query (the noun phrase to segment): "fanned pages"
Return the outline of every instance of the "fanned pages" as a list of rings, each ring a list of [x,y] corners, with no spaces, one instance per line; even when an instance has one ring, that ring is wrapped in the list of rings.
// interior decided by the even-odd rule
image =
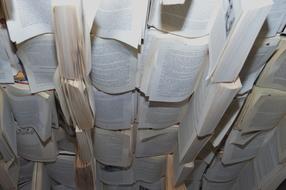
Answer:
[[[136,49],[141,43],[141,39],[143,36],[142,31],[143,33],[145,25],[147,14],[148,0],[126,0],[122,1],[110,0],[101,0],[95,18],[92,33],[100,37],[106,38],[110,38],[118,40],[130,45]]]
[[[3,0],[5,12],[6,14],[7,24],[11,39],[13,42],[20,43],[33,37],[41,34],[48,33],[52,33],[51,24],[51,0],[26,0],[22,1],[16,0]]]
[[[210,55],[210,65],[208,77],[212,77],[212,81],[217,82],[230,82],[235,81],[242,67],[264,21],[271,8],[272,4],[272,0],[255,0],[250,3],[246,0],[232,1],[226,1],[222,0],[218,3],[220,7],[218,11],[210,33],[210,43],[209,47]]]
[[[147,34],[147,39],[144,47],[142,59],[144,67],[144,71],[141,84],[140,89],[147,97],[148,95],[150,101],[175,102],[179,102],[184,100],[189,97],[193,92],[202,69],[207,57],[207,51],[208,37],[202,38],[188,39],[169,34],[158,32],[160,31],[150,30]]]
[[[54,37],[52,34],[45,34],[47,35],[42,35],[31,39],[17,46],[18,48],[17,54],[22,62],[24,66],[28,79],[30,88],[32,93],[53,89],[55,88],[53,78],[57,65]],[[45,55],[44,59],[43,59],[42,55]]]
[[[151,3],[150,14],[149,18],[148,25],[152,26],[160,30],[177,35],[189,38],[193,38],[205,36],[209,34],[211,26],[215,11],[217,7],[217,2],[213,0],[185,0],[181,1],[167,0],[152,0]],[[180,2],[174,5],[172,2]]]

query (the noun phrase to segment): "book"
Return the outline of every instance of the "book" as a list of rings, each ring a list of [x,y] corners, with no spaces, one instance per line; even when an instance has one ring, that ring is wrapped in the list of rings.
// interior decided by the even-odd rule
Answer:
[[[17,46],[17,54],[23,64],[28,80],[30,89],[32,93],[36,93],[42,91],[50,90],[55,88],[53,78],[57,65],[56,52],[54,38],[53,34],[46,34],[44,35],[38,36],[31,39],[22,43]],[[42,58],[43,54],[46,55],[44,59]]]
[[[95,125],[100,128],[105,129],[112,130],[116,130],[129,129],[131,126],[135,119],[137,107],[137,92],[128,92],[123,94],[113,95],[107,94],[98,90],[93,87],[94,104],[96,112],[95,121]]]
[[[234,1],[225,1],[223,0],[219,2],[219,8],[216,15],[211,29],[209,43],[210,64],[209,68],[208,77],[214,82],[232,82],[236,80],[241,69],[261,28],[272,6],[272,0],[254,1],[250,3],[246,0]]]
[[[137,49],[141,42],[141,38],[143,37],[143,33],[147,17],[148,0],[143,0],[137,1],[133,0],[129,0],[122,2],[115,2],[111,0],[100,1],[95,17],[92,33],[100,37],[105,38],[111,38],[116,40],[121,41]]]
[[[162,0],[152,0],[151,3],[149,20],[148,21],[148,25],[154,27],[159,30],[184,37],[191,38],[195,38],[205,36],[209,34],[211,26],[212,21],[218,4],[212,0],[196,0],[190,1],[186,0],[177,1],[179,0]]]
[[[286,58],[286,38],[284,37],[280,37],[280,42],[278,48],[276,52],[273,56],[268,62],[265,68],[261,74],[257,82],[257,86],[261,87],[272,88],[285,91],[286,89],[285,80],[286,80],[285,76],[286,70],[286,66],[285,62]]]
[[[242,86],[242,87],[239,92],[239,94],[244,94],[252,89],[255,82],[268,60],[273,54],[276,50],[278,46],[280,39],[279,35],[274,37],[261,39],[259,37],[254,44],[248,56],[240,73],[239,74],[241,80]]]
[[[180,127],[176,125],[163,129],[156,130],[152,129],[138,129],[137,133],[136,144],[135,156],[138,157],[149,157],[163,155],[169,154],[174,152],[177,146],[178,128]]]
[[[185,100],[185,101],[173,103],[157,102],[151,102],[147,100],[146,99],[146,98],[140,95],[139,97],[138,95],[138,111],[137,115],[138,127],[140,129],[146,129],[150,128],[155,129],[161,129],[169,127],[176,124],[179,124],[186,113],[189,103],[189,99]]]
[[[117,40],[101,38],[93,35],[92,40],[92,69],[90,74],[92,85],[102,91],[106,93],[113,94],[117,94],[129,91],[134,90],[136,85],[137,72],[137,63],[138,57],[137,55],[138,51],[134,48]]]
[[[57,124],[57,115],[52,112],[56,112],[54,95],[53,92],[43,92],[36,94],[31,94],[27,88],[27,85],[17,84],[19,85],[11,85],[7,87],[6,91],[9,103],[11,107],[12,112],[19,128],[33,128],[42,141],[45,142],[51,137],[52,130],[52,126],[53,120],[55,125]]]
[[[235,96],[241,87],[241,83],[239,78],[233,82],[229,83],[213,83],[209,80],[202,77],[196,91],[195,91],[193,96],[192,96],[189,108],[190,116],[190,120],[189,127],[194,127],[198,136],[201,137],[207,136],[213,134],[220,120]]]
[[[3,7],[5,14],[10,37],[12,41],[18,44],[33,37],[46,33],[52,33],[51,20],[51,0],[39,0],[27,1],[7,0],[3,0]]]
[[[72,189],[74,189],[76,188],[75,181],[75,153],[66,151],[61,151],[57,156],[55,162],[47,163],[45,165],[47,172],[47,173],[51,180],[58,184],[60,184]]]
[[[189,39],[166,33],[163,33],[152,29],[147,31],[145,43],[141,58],[144,70],[143,73],[140,86],[140,90],[149,98],[149,101],[170,102],[180,102],[190,97],[194,90],[201,72],[207,59],[207,55],[208,37]]]
[[[244,106],[234,126],[237,130],[238,129],[242,130],[242,133],[248,133],[258,131],[263,131],[271,129],[275,127],[278,123],[284,116],[286,112],[285,102],[286,98],[286,93],[283,91],[273,89],[254,87],[251,93],[248,97]]]
[[[93,144],[95,155],[96,160],[106,165],[110,165],[120,167],[128,167],[131,165],[133,156],[135,139],[136,137],[134,136],[135,130],[133,126],[131,129],[124,130],[120,131],[114,131],[97,128],[96,129],[93,136],[94,136],[94,144]]]

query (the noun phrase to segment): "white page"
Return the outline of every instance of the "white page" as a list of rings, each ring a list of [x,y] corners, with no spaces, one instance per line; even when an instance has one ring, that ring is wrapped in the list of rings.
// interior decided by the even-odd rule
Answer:
[[[145,26],[147,12],[148,0],[125,0],[119,2],[115,0],[105,0],[100,2],[95,18],[92,33],[100,37],[107,38],[112,38],[123,42],[135,48],[137,48],[141,41],[142,34],[143,28],[141,27]]]
[[[57,160],[53,163],[50,163],[46,164],[47,172],[50,178],[58,183],[68,187],[69,188],[74,188],[76,187],[75,182],[75,158],[75,154],[70,153],[66,152],[60,152],[56,159]]]
[[[159,130],[143,129],[139,129],[137,132],[137,141],[135,155],[137,157],[146,157],[164,155],[171,153],[173,153],[175,149],[177,146],[178,126],[173,126],[168,128]]]
[[[276,35],[279,31],[281,24],[285,24],[286,12],[285,13],[286,6],[286,2],[282,0],[273,0],[273,5],[269,14],[268,15],[262,28],[260,34],[265,37],[272,37]]]
[[[55,47],[54,36],[50,34],[40,36],[36,37],[17,46],[18,48],[17,54],[22,62],[24,66],[28,79],[30,88],[32,93],[53,89],[55,88],[53,80],[53,77],[57,66],[56,51]],[[44,60],[43,58],[44,55]]]
[[[125,129],[129,129],[131,126],[131,122],[132,124],[135,116],[134,109],[135,108],[133,108],[136,103],[132,92],[116,95],[111,95],[100,91],[93,87],[93,92],[96,113],[95,116],[95,122],[96,126],[105,129],[114,130]]]
[[[149,102],[142,96],[139,97],[138,112],[138,128],[147,128],[160,129],[168,127],[178,123],[182,120],[183,115],[186,113],[188,105],[188,101],[189,100],[178,103],[169,103]]]
[[[262,73],[257,82],[257,86],[265,87],[283,90],[285,91],[286,89],[286,84],[285,86],[286,79],[285,75],[286,71],[286,40],[284,37],[280,37],[280,43],[277,51],[269,61],[266,66]]]
[[[138,158],[134,160],[134,174],[137,181],[141,181],[149,183],[153,183],[159,180],[164,176],[165,176],[166,170],[166,156],[164,155],[162,156],[150,157],[142,158]]]
[[[117,41],[109,39],[105,39],[94,37],[92,41],[92,68],[91,77],[92,83],[95,87],[104,92],[113,94],[120,93],[128,91],[135,89],[136,82],[137,68],[137,60],[136,49]]]
[[[55,161],[58,153],[56,142],[52,134],[52,138],[47,141],[45,145],[40,140],[37,134],[33,128],[18,128],[17,131],[17,141],[18,155],[26,159],[34,161],[39,161],[48,162]]]
[[[5,7],[8,15],[5,15],[8,17],[7,24],[11,39],[13,42],[20,43],[28,39],[41,34],[46,33],[52,33],[51,22],[51,0],[23,0],[25,1],[19,0],[4,0]]]
[[[123,167],[127,167],[131,165],[132,159],[132,141],[133,143],[132,136],[132,129],[130,129],[122,131],[116,131],[106,130],[98,128],[95,129],[94,136],[95,141],[94,144],[95,158],[100,162],[104,164],[109,165]]]
[[[144,48],[148,47],[150,49],[144,53],[147,56],[143,56],[144,72],[140,89],[148,96],[150,101],[175,102],[179,102],[184,100],[192,94],[197,82],[198,77],[202,69],[207,57],[207,48],[208,38],[188,39],[183,38],[173,35],[162,33],[151,29],[147,35],[151,35],[147,41],[150,45],[147,44]]]
[[[204,36],[209,34],[212,20],[216,9],[217,5],[216,1],[212,0],[188,0],[184,1],[164,0],[161,3],[161,0],[152,0],[151,2],[150,15],[148,25],[152,26],[160,30],[185,37],[191,38],[200,37]]]
[[[272,1],[265,0],[258,5],[254,3],[249,5],[248,1],[242,0],[240,1],[231,1],[226,5],[220,4],[221,9],[218,13],[211,32],[210,35],[210,66],[208,78],[213,72],[212,79],[213,82],[230,82],[236,79],[243,65],[259,31],[271,7]]]
[[[247,59],[239,75],[242,82],[242,88],[239,92],[239,94],[243,94],[252,89],[253,85],[260,73],[264,67],[268,59],[269,59],[276,49],[280,40],[279,37],[274,37],[272,38],[266,38],[262,40],[261,39],[257,39],[257,40],[249,54]]]
[[[44,97],[39,94],[22,96],[18,94],[12,92],[8,88],[7,93],[12,111],[19,127],[22,128],[34,128],[37,133],[43,142],[47,141],[51,137],[52,129],[52,113],[54,104],[53,98],[53,94],[49,94],[45,93],[46,97]],[[22,90],[17,89],[20,91]]]

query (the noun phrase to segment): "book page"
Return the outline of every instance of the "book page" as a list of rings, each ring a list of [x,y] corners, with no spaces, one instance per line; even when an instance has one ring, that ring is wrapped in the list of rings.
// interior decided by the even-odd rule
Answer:
[[[164,156],[160,156],[143,158],[137,158],[134,162],[134,171],[136,178],[137,181],[142,181],[150,183],[153,183],[159,180],[165,175],[166,171],[166,162],[167,160],[165,154]]]
[[[163,155],[169,154],[174,152],[176,148],[177,142],[178,130],[178,126],[173,126],[168,128],[160,130],[144,129],[139,129],[137,132],[137,138],[136,149],[135,153],[136,157],[147,157]]]
[[[12,94],[8,88],[7,93],[8,97],[11,108],[18,126],[21,128],[34,128],[36,132],[44,143],[46,141],[51,137],[52,131],[52,110],[53,106],[52,95],[48,95],[48,98],[45,98],[39,95],[32,95],[22,96],[18,94]]]
[[[4,138],[3,141],[7,141],[7,142],[9,146],[12,150],[15,155],[17,155],[17,151],[16,132],[16,125],[13,114],[12,113],[8,99],[8,98],[4,90],[1,87],[0,92],[0,109],[1,117],[0,115],[1,121],[1,125],[0,123],[1,131],[1,138]]]
[[[10,36],[13,42],[20,43],[28,39],[41,34],[48,33],[52,33],[51,22],[51,0],[4,0],[4,4],[8,15],[6,15],[7,19],[7,24]]]
[[[257,40],[249,54],[247,59],[239,75],[242,82],[242,88],[239,92],[239,94],[243,94],[252,89],[253,85],[260,73],[264,67],[267,61],[272,55],[276,49],[278,45],[279,41],[279,37],[274,37],[272,38],[267,38],[263,40],[259,39]]]
[[[95,157],[98,161],[107,165],[117,166],[122,167],[127,167],[131,165],[132,157],[132,148],[131,150],[132,144],[131,146],[132,140],[131,129],[124,131],[116,131],[106,130],[98,128],[96,128],[94,135],[95,142],[94,143]]]
[[[133,48],[120,42],[114,40],[98,38],[94,37],[92,43],[92,63],[91,80],[93,85],[100,90],[104,91],[102,92],[113,94],[125,92],[135,89],[136,82],[137,66],[137,57],[136,53],[137,51]]]
[[[47,34],[48,35],[43,35],[32,39],[19,45],[18,48],[17,54],[22,62],[24,66],[28,79],[30,88],[32,93],[53,89],[55,88],[53,78],[57,66],[56,53],[55,44],[53,35]],[[42,58],[43,55],[45,55],[45,59]]]
[[[257,82],[257,86],[272,88],[282,90],[286,90],[286,74],[285,76],[286,70],[286,40],[284,37],[280,38],[280,43],[277,51],[269,61],[266,66],[262,73]]]
[[[273,5],[270,12],[267,17],[262,28],[260,32],[260,35],[264,37],[272,37],[276,35],[279,31],[281,24],[285,23],[286,14],[285,10],[286,8],[286,2],[282,0],[273,0]]]
[[[216,1],[212,0],[198,0],[174,1],[179,3],[174,4],[173,1],[167,0],[169,1],[163,0],[162,4],[160,0],[152,0],[151,3],[150,14],[149,18],[148,25],[152,26],[160,30],[168,32],[174,34],[189,38],[201,37],[209,34],[212,20],[215,11],[217,7]]]
[[[188,39],[181,38],[173,35],[158,32],[154,32],[149,35],[155,35],[154,41],[151,41],[150,52],[145,60],[147,62],[151,62],[151,73],[149,81],[149,88],[147,92],[143,91],[150,101],[175,102],[179,102],[184,100],[192,94],[197,81],[197,79],[206,59],[208,38]]]
[[[130,92],[124,94],[116,95],[111,95],[100,91],[93,87],[95,107],[96,112],[95,121],[96,126],[105,129],[113,130],[126,129],[130,128],[135,116],[134,104],[136,104],[133,94]]]
[[[105,0],[100,2],[95,18],[92,33],[100,37],[106,38],[110,38],[118,40],[123,42],[137,49],[139,44],[141,44],[141,40],[143,28],[142,28],[145,24],[147,16],[147,10],[148,0],[125,0],[119,2],[115,0]]]
[[[188,101],[184,101],[179,103],[169,103],[169,104],[157,102],[152,102],[146,101],[144,97],[140,96],[139,98],[138,113],[138,127],[141,128],[147,128],[160,129],[168,127],[178,123],[182,120],[183,115],[186,113],[188,105]]]
[[[41,161],[45,162],[50,161],[55,161],[58,153],[57,146],[56,142],[52,134],[52,138],[45,144],[42,144],[37,134],[33,128],[18,128],[17,131],[17,141],[18,155],[26,159],[34,161]]]
[[[75,161],[75,154],[70,153],[66,152],[59,152],[59,154],[57,157],[55,162],[46,164],[47,172],[50,178],[59,184],[61,184],[68,187],[73,189],[76,187],[74,179],[75,179],[75,165],[74,167]]]

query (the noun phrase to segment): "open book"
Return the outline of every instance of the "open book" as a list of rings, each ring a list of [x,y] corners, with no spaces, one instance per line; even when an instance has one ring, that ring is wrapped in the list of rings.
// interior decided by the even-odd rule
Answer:
[[[277,48],[279,43],[280,39],[277,35],[276,37],[262,39],[258,38],[253,46],[239,75],[240,78],[242,83],[242,88],[240,89],[239,94],[243,94],[251,90],[253,86],[254,83],[264,67],[267,61],[273,54]]]
[[[136,84],[137,72],[137,51],[136,49],[121,42],[111,39],[106,39],[94,36],[92,39],[92,67],[91,78],[93,86],[106,93],[115,94],[126,92],[135,89]]]
[[[212,81],[217,82],[231,82],[236,80],[241,69],[262,26],[264,21],[270,10],[272,5],[272,0],[255,0],[250,3],[246,0],[233,1],[221,0],[219,3],[220,8],[218,10],[210,34],[209,50],[210,52],[210,64],[208,77],[212,77]]]
[[[96,128],[95,132],[94,133],[94,145],[93,143],[95,154],[95,158],[100,162],[104,164],[109,165],[121,167],[128,167],[131,165],[134,151],[133,149],[135,141],[134,131],[134,127],[131,128],[131,129],[119,131],[103,130],[105,129]]]
[[[247,133],[257,131],[262,131],[271,129],[275,127],[284,116],[286,113],[286,92],[273,89],[254,87],[253,91],[248,97],[244,106],[234,126],[239,129],[244,133]]]
[[[3,5],[4,11],[6,15],[7,24],[10,36],[13,42],[20,43],[33,37],[45,33],[52,33],[51,22],[51,0],[26,0],[22,1],[16,0],[3,0]]]
[[[187,110],[189,101],[188,99],[182,102],[174,103],[152,102],[147,101],[143,96],[139,96],[138,99],[138,128],[142,129],[145,128],[160,129],[172,126],[173,125],[177,124],[181,121]]]
[[[188,39],[150,29],[147,34],[146,41],[143,51],[142,60],[144,67],[144,71],[140,87],[140,89],[147,97],[148,95],[150,101],[173,102],[179,102],[188,98],[193,92],[202,69],[207,58],[207,52],[208,38],[206,37],[202,38]]]
[[[280,37],[280,43],[277,51],[273,56],[268,62],[265,68],[261,74],[257,82],[257,86],[262,87],[272,88],[280,90],[286,91],[286,38],[284,37]]]
[[[56,160],[56,157],[58,153],[57,145],[52,132],[52,135],[45,143],[41,141],[39,137],[35,131],[34,128],[22,128],[18,127],[17,130],[17,141],[18,155],[26,159],[34,161],[51,162]]]
[[[137,103],[137,92],[128,92],[123,94],[113,95],[107,94],[98,90],[93,87],[94,104],[96,113],[95,125],[100,128],[112,130],[129,129],[134,121],[135,119]]]
[[[57,66],[56,53],[54,38],[53,34],[47,34],[38,36],[18,45],[17,48],[17,54],[22,62],[26,72],[29,83],[30,88],[32,93],[53,89],[55,88],[53,80],[53,77]],[[44,59],[43,57],[44,54]]]
[[[53,92],[44,92],[32,95],[28,93],[30,91],[21,89],[23,87],[27,87],[27,85],[10,85],[6,90],[9,102],[16,121],[19,128],[33,128],[40,137],[41,141],[45,142],[51,137],[52,129],[52,122],[57,119],[55,114],[52,113],[56,111],[55,108],[55,103],[54,96]]]
[[[152,0],[151,3],[150,14],[148,24],[150,26],[152,26],[160,30],[171,33],[177,35],[189,38],[201,37],[209,34],[214,14],[218,4],[215,0],[187,0],[179,2],[178,0],[175,1],[180,3],[176,4],[173,4],[174,0],[158,0]]]
[[[146,21],[148,5],[149,1],[147,0],[129,0],[123,1],[105,0],[100,2],[95,18],[92,33],[100,37],[106,38],[110,38],[121,41],[137,49],[141,42],[141,38],[143,37],[143,33]]]
[[[177,146],[177,142],[178,130],[179,126],[175,125],[164,129],[156,129],[158,130],[150,129],[139,129],[137,132],[137,139],[135,155],[137,157],[146,157],[164,155],[174,152]]]
[[[76,186],[74,181],[75,177],[75,154],[71,152],[64,151],[60,151],[58,155],[55,162],[49,163],[48,163],[45,165],[48,175],[51,179],[53,181],[58,184],[60,184],[68,187],[74,189]]]

